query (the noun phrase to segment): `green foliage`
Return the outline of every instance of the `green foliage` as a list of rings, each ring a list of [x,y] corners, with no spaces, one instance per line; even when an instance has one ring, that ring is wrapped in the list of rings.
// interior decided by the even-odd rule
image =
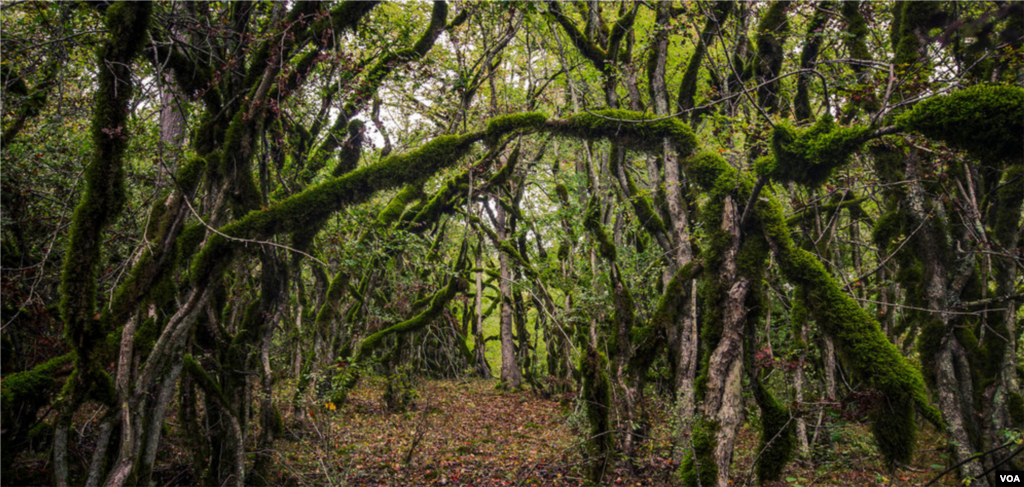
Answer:
[[[992,85],[979,85],[942,96],[930,98],[915,105],[913,109],[897,118],[896,123],[901,129],[919,132],[931,138],[943,141],[952,147],[965,150],[984,162],[989,160],[1011,162],[1024,160],[1024,140],[1021,136],[1024,131],[1024,88],[1014,86]]]

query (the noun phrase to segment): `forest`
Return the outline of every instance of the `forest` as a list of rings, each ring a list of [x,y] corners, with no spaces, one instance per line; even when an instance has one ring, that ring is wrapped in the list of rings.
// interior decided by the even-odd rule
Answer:
[[[13,0],[0,4],[2,142],[0,232],[2,483],[6,485],[107,486],[589,485],[772,486],[926,485],[996,487],[996,470],[1024,470],[1024,241],[1024,3],[1004,1],[528,1],[56,2]]]

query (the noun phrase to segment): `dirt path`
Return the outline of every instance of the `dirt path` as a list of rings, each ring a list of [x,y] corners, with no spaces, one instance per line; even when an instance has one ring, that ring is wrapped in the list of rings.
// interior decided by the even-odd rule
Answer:
[[[534,485],[583,486],[579,430],[585,427],[581,416],[553,401],[528,392],[507,393],[495,389],[496,381],[422,381],[417,388],[419,398],[407,413],[390,413],[383,406],[384,383],[381,379],[363,380],[346,403],[332,410],[325,404],[310,405],[311,419],[302,427],[285,415],[289,438],[278,442],[276,454],[279,458],[278,478],[269,480],[272,485],[310,486],[314,485],[391,486],[442,485],[483,486]],[[911,470],[901,470],[892,475],[883,470],[864,424],[843,424],[832,430],[833,450],[816,465],[792,463],[781,481],[765,485],[790,487],[872,485],[912,486],[927,482],[942,462],[942,452],[934,448],[938,436],[929,433]],[[606,477],[609,485],[671,485],[679,459],[671,459],[671,431],[665,425],[650,432],[650,439],[641,446],[631,468],[623,462]],[[748,476],[758,442],[756,432],[748,425],[742,429],[733,466],[733,485],[756,485],[756,478]],[[667,425],[665,410],[652,403],[648,408],[654,424]],[[942,485],[957,485],[951,475]]]

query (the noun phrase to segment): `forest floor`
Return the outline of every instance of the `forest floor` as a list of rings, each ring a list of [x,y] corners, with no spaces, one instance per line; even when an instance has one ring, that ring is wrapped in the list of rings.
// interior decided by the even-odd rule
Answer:
[[[384,408],[384,379],[363,379],[344,406],[311,405],[304,423],[297,422],[290,412],[285,411],[286,436],[276,444],[277,473],[271,484],[296,486],[325,485],[377,486],[442,485],[503,486],[511,485],[583,485],[582,442],[585,419],[567,398],[546,398],[530,392],[506,392],[497,389],[493,380],[423,380],[417,386],[418,399],[407,412],[393,413]],[[830,444],[817,448],[817,462],[792,462],[781,480],[765,485],[790,487],[876,485],[910,486],[923,484],[945,469],[947,461],[938,447],[942,438],[931,426],[924,426],[913,464],[890,474],[881,462],[865,424],[836,422],[830,425]],[[673,447],[669,426],[653,428],[632,462],[619,461],[605,479],[609,485],[672,485],[680,461],[671,454]],[[757,431],[748,423],[740,432],[733,468],[732,485],[757,485],[752,469],[758,443]],[[654,398],[646,405],[654,425],[669,425],[667,405]],[[959,485],[953,474],[934,485]]]
[[[419,380],[415,387],[417,398],[407,412],[391,413],[384,405],[385,379],[371,377],[362,379],[345,404],[306,404],[301,421],[287,404],[294,387],[290,381],[277,391],[286,431],[268,454],[275,456],[272,478],[266,479],[268,485],[296,487],[317,486],[408,486],[431,485],[485,486],[583,486],[582,444],[586,421],[570,396],[549,398],[527,391],[508,392],[497,389],[495,380]],[[922,425],[919,449],[912,464],[890,474],[882,463],[866,424],[838,421],[828,424],[829,443],[815,447],[815,461],[791,462],[781,480],[764,484],[772,487],[853,486],[921,486],[948,466],[941,435],[932,426]],[[667,404],[655,396],[645,404],[654,427],[632,461],[619,460],[606,477],[606,485],[641,486],[678,485],[675,474],[680,460],[672,455],[674,449]],[[190,458],[173,416],[168,418],[171,429],[154,470],[156,485],[197,485]],[[741,431],[736,445],[731,484],[737,486],[757,486],[752,470],[758,444],[757,428],[748,421]],[[3,479],[3,485],[45,485],[49,483],[48,456],[40,451],[19,456],[13,477]],[[960,485],[952,473],[933,485],[948,486]],[[89,445],[83,444],[74,449],[80,461],[88,456]],[[72,462],[72,473],[82,474],[79,462]],[[756,422],[756,413],[747,417]]]

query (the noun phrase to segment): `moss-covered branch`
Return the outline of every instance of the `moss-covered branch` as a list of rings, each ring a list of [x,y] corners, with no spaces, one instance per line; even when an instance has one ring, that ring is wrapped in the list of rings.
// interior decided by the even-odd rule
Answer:
[[[915,408],[934,424],[943,424],[939,413],[929,404],[920,372],[911,366],[884,334],[878,323],[851,298],[843,292],[839,284],[812,254],[796,247],[785,224],[781,206],[773,198],[758,204],[757,213],[783,274],[789,281],[806,289],[808,308],[823,331],[833,338],[854,375],[879,390],[885,398],[872,413],[874,421],[872,429],[880,450],[891,465],[909,461],[913,453],[917,424],[914,418]]]
[[[713,6],[700,34],[698,42],[688,63],[679,90],[677,101],[679,111],[685,111],[694,107],[694,100],[697,90],[698,76],[709,46],[732,10],[734,1],[716,1]]]
[[[410,319],[381,330],[367,337],[361,342],[353,359],[354,363],[362,363],[380,344],[384,338],[393,334],[408,333],[417,331],[429,324],[442,313],[446,305],[457,293],[467,288],[467,281],[458,277],[451,277],[446,285],[431,298],[429,307],[421,313]]]
[[[683,266],[675,273],[659,298],[654,312],[646,325],[634,328],[630,331],[631,341],[636,348],[630,362],[631,375],[643,377],[663,345],[669,328],[675,325],[680,310],[684,309],[684,305],[690,298],[690,289],[686,284],[702,272],[704,266],[699,262],[690,262]]]
[[[434,0],[430,21],[426,29],[413,47],[391,52],[384,56],[373,66],[369,70],[359,86],[354,89],[355,97],[346,104],[344,118],[347,119],[352,117],[357,113],[358,107],[363,105],[374,96],[383,81],[396,67],[419,59],[426,55],[433,46],[440,34],[445,31],[448,12],[448,6],[446,0]]]
[[[554,133],[571,137],[591,140],[602,138],[619,141],[628,149],[649,152],[655,152],[663,149],[663,138],[669,138],[675,145],[680,157],[688,156],[697,146],[697,139],[690,127],[680,120],[673,118],[651,118],[649,114],[634,111],[615,109],[604,110],[593,110],[566,119],[549,121],[548,126]]]
[[[1024,88],[1017,86],[993,85],[978,85],[948,95],[930,98],[915,105],[913,109],[897,118],[896,125],[905,130],[919,132],[930,138],[943,141],[954,148],[965,150],[982,160],[1011,161],[1024,161],[1024,104]]]
[[[817,258],[796,246],[785,222],[781,205],[770,195],[765,195],[756,206],[756,225],[760,227],[769,243],[785,279],[807,290],[807,303],[810,312],[824,332],[835,340],[836,344],[854,376],[880,391],[885,399],[871,414],[875,421],[872,429],[880,450],[890,464],[908,461],[913,450],[917,426],[914,416],[915,408],[934,424],[943,424],[939,414],[928,402],[921,374],[907,361],[887,338],[876,321],[846,294]],[[734,187],[730,182],[736,175],[736,170],[717,154],[703,153],[684,161],[687,172],[706,190]]]
[[[117,3],[107,8],[105,22],[110,35],[97,52],[98,80],[91,125],[94,150],[84,174],[86,186],[84,194],[74,213],[62,277],[60,310],[65,326],[65,335],[77,354],[77,362],[87,368],[93,359],[93,348],[106,332],[95,317],[96,273],[101,258],[100,251],[104,231],[122,209],[125,199],[123,160],[127,145],[129,104],[133,96],[132,65],[134,59],[146,42],[152,3]],[[90,374],[83,371],[80,377],[86,381]]]
[[[833,5],[831,1],[823,1],[815,5],[815,10],[806,32],[804,47],[801,52],[800,63],[801,70],[811,69],[818,56],[824,37],[824,29],[829,18],[830,10]],[[810,76],[808,72],[802,72],[797,75],[797,90],[794,100],[794,115],[798,122],[811,119],[812,115],[809,93]]]
[[[672,138],[681,156],[689,154],[696,145],[696,139],[687,125],[675,119],[647,121],[642,113],[619,110],[602,110],[562,120],[547,120],[543,114],[529,113],[496,118],[489,123],[486,131],[457,136],[440,136],[411,153],[391,156],[377,164],[361,168],[341,177],[333,179],[291,197],[271,208],[252,212],[239,220],[219,229],[217,234],[210,238],[205,248],[192,261],[192,279],[199,282],[222,273],[242,245],[283,233],[298,231],[327,217],[345,206],[364,201],[377,191],[422,180],[452,164],[469,151],[474,143],[485,138],[493,143],[502,136],[518,130],[540,129],[578,138],[608,137],[621,141],[628,147],[643,149],[658,149],[662,138]],[[503,250],[515,256],[515,250],[502,245]],[[521,257],[515,260],[525,263]]]
[[[777,124],[772,133],[772,155],[758,160],[756,171],[762,175],[766,175],[779,182],[793,182],[812,187],[820,186],[839,168],[846,164],[852,154],[875,134],[869,127],[842,127],[837,125],[830,115],[825,115],[808,129],[798,129],[786,123]]]
[[[933,2],[899,2],[894,5],[894,20],[892,24],[894,49],[895,50],[894,63],[898,65],[913,65],[925,57],[924,46],[921,40],[927,36],[928,29],[937,25],[938,4]],[[898,17],[895,15],[898,9]]]
[[[222,408],[234,414],[235,409],[231,405],[231,403],[224,394],[221,388],[209,375],[203,368],[190,354],[186,354],[183,359],[184,370],[188,372],[195,380],[196,382],[205,393],[216,400]]]
[[[777,77],[781,71],[784,55],[783,45],[788,34],[789,24],[786,12],[790,2],[786,1],[776,1],[770,5],[761,19],[757,27],[757,46],[758,62],[756,70],[759,79],[766,81]],[[770,113],[775,113],[779,107],[779,80],[765,83],[757,89],[758,103]]]
[[[559,2],[552,2],[548,4],[548,10],[562,27],[575,47],[589,60],[590,60],[598,71],[604,72],[606,68],[606,54],[603,49],[581,32],[575,24],[562,10]]]
[[[206,246],[193,262],[193,279],[202,280],[221,272],[230,261],[234,252],[242,243],[238,239],[265,239],[281,233],[298,231],[310,224],[321,220],[348,205],[364,201],[378,191],[419,181],[454,163],[471,148],[472,144],[483,137],[483,133],[472,133],[460,136],[442,136],[409,153],[389,157],[377,164],[359,169],[345,176],[331,180],[303,191],[266,210],[255,211],[219,230],[219,234],[212,237]],[[234,238],[230,240],[220,234]]]
[[[0,427],[3,431],[2,440],[2,470],[7,473],[18,451],[22,449],[31,429],[36,423],[39,410],[47,404],[56,388],[58,373],[72,362],[74,357],[73,352],[52,359],[29,370],[8,374],[0,385]]]

